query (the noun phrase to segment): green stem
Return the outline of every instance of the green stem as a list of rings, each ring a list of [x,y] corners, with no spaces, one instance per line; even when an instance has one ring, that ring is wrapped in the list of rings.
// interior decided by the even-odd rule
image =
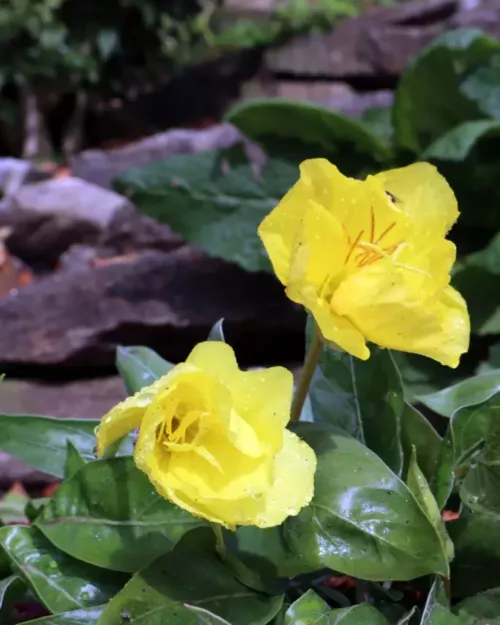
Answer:
[[[212,528],[214,532],[216,540],[216,550],[223,561],[225,558],[225,546],[222,529],[222,525],[215,523],[211,523]]]
[[[102,459],[110,459],[115,457],[124,439],[124,437],[122,437],[114,442],[106,448],[101,458]]]
[[[302,371],[292,404],[291,415],[291,421],[299,421],[302,411],[308,392],[312,378],[321,354],[323,344],[321,334],[315,323],[313,338],[308,350]]]

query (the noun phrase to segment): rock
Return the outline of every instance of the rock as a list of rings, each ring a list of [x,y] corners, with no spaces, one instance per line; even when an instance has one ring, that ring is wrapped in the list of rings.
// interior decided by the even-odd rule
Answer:
[[[330,78],[338,80],[369,79],[381,82],[388,77],[395,79],[405,68],[418,52],[443,30],[443,26],[439,24],[417,27],[378,22],[363,16],[341,22],[332,33],[321,35],[312,35],[296,38],[282,47],[270,50],[265,57],[265,68],[267,72],[289,76]]]
[[[173,252],[148,251],[108,260],[92,260],[89,264],[49,275],[0,301],[0,370],[8,373],[38,366],[45,371],[48,365],[80,366],[92,372],[108,371],[113,367],[116,345],[148,344],[174,362],[183,358],[196,342],[205,339],[211,326],[224,316],[227,335],[242,359],[258,364],[295,359],[296,351],[302,352],[303,311],[287,300],[281,287],[272,275],[247,272],[217,259],[207,258],[204,254],[187,246]]]
[[[98,241],[102,233],[112,224],[118,213],[126,207],[128,203],[124,197],[77,178],[67,177],[23,186],[12,199],[11,208],[0,215],[0,222],[10,227],[12,232],[6,239],[6,245],[10,252],[29,263],[52,266],[56,264],[61,254],[75,243],[92,243]]]
[[[0,159],[0,191],[4,198],[9,198],[17,194],[23,185],[32,182],[42,180],[47,178],[47,174],[36,169],[30,162],[19,159],[5,157]]]
[[[100,248],[111,249],[113,254],[126,254],[133,251],[139,251],[145,249],[156,249],[166,251],[170,251],[183,245],[184,241],[181,237],[173,232],[170,227],[142,214],[131,205],[126,205],[115,214],[108,226],[102,233],[97,243]]]
[[[500,37],[500,2],[485,3],[467,10],[461,11],[450,20],[450,28],[468,28],[472,27],[479,28],[489,35],[499,39]]]
[[[242,87],[242,99],[247,100],[266,97],[274,97],[312,102],[316,104],[327,106],[347,115],[360,118],[366,110],[375,107],[388,107],[392,105],[395,96],[391,90],[378,90],[367,92],[359,92],[343,82],[284,80],[268,81],[255,79]]]
[[[40,380],[20,380],[6,378],[0,386],[0,412],[6,414],[35,414],[63,418],[100,418],[116,404],[126,398],[126,392],[123,382],[119,376],[106,376],[108,377],[67,382],[51,383]]]
[[[213,150],[232,146],[242,141],[242,137],[236,128],[228,124],[222,124],[203,130],[173,130],[157,134],[124,147],[110,150],[88,150],[70,159],[70,166],[74,175],[104,187],[109,187],[113,178],[118,174],[130,168],[148,164],[154,161],[168,158],[175,155],[192,153],[205,150]]]
[[[111,408],[126,397],[123,381],[117,376],[57,384],[37,381],[23,381],[6,379],[0,386],[0,412],[8,414],[38,414],[57,417],[88,418],[100,418]],[[27,485],[55,482],[55,478],[34,469],[0,451],[0,487],[9,487],[14,481],[20,481]]]

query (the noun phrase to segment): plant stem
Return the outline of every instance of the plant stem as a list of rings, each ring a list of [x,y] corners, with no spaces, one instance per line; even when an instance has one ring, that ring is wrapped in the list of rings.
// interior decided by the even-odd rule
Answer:
[[[225,545],[222,530],[222,525],[215,523],[211,523],[212,528],[214,532],[216,540],[216,550],[223,561],[225,558]]]
[[[321,334],[316,324],[314,324],[314,332],[312,340],[308,350],[302,371],[292,404],[291,415],[291,421],[299,421],[304,404],[315,369],[320,357],[323,344]]]

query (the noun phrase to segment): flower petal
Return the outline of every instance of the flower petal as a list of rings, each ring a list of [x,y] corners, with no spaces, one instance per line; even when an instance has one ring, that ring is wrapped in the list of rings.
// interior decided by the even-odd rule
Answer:
[[[213,375],[219,381],[230,387],[232,378],[239,373],[239,369],[233,348],[227,343],[220,341],[206,341],[196,345],[186,360],[186,362],[201,370]]]
[[[314,492],[314,477],[317,461],[313,449],[296,435],[288,430],[285,430],[283,446],[274,459],[274,480],[270,490],[266,494],[263,508],[251,523],[263,528],[279,525],[289,516],[296,516],[300,510],[311,502]]]
[[[364,337],[360,331],[348,318],[340,316],[333,311],[327,301],[318,298],[314,290],[308,284],[302,285],[297,284],[292,287],[287,288],[287,295],[293,301],[302,305],[311,312],[319,328],[324,339],[329,342],[333,343],[347,352],[363,360],[369,359],[370,353]]]
[[[353,274],[339,286],[332,300],[332,307],[338,314],[346,317],[362,332],[366,339],[381,346],[426,356],[451,367],[456,367],[462,354],[467,351],[470,331],[466,304],[459,294],[452,288],[448,287],[429,296],[425,289],[419,290],[412,288],[411,279],[413,272],[391,265],[390,261],[379,261],[371,266]]]
[[[231,389],[234,409],[238,416],[251,426],[260,442],[260,450],[271,454],[281,447],[284,429],[290,418],[290,414],[293,389],[293,376],[291,372],[283,367],[273,367],[263,370],[241,372],[232,380]],[[240,449],[249,455],[253,455],[250,450],[240,447]]]
[[[277,277],[283,284],[287,283],[292,255],[292,251],[297,232],[302,218],[311,203],[309,193],[303,182],[299,180],[288,192],[271,212],[261,223],[258,229],[258,233],[265,247]]]
[[[103,417],[96,431],[97,443],[97,453],[98,457],[102,456],[106,448],[114,442],[140,426],[143,417],[148,407],[154,400],[157,395],[169,386],[169,385],[176,376],[186,371],[185,365],[178,365],[167,374],[156,381],[151,385],[142,389],[138,392],[117,405]],[[192,366],[187,368],[191,370]]]
[[[385,189],[393,195],[397,206],[414,222],[415,234],[425,236],[430,241],[444,237],[459,216],[457,203],[454,193],[443,176],[438,171],[435,166],[425,162],[419,162],[406,167],[382,172],[372,178],[381,181]]]
[[[311,203],[303,217],[294,242],[287,285],[303,282],[313,285],[319,294],[326,281],[330,281],[344,269],[346,258],[348,254],[348,246],[347,235],[339,221],[327,210],[319,204]]]
[[[234,528],[239,525],[255,525],[262,528],[271,527],[279,525],[289,516],[297,514],[302,508],[310,503],[314,492],[314,476],[316,468],[316,457],[312,448],[290,431],[285,430],[282,448],[274,458],[273,467],[274,478],[271,485],[263,495],[232,501],[213,500],[207,505],[199,508],[199,515],[218,522],[230,528]]]

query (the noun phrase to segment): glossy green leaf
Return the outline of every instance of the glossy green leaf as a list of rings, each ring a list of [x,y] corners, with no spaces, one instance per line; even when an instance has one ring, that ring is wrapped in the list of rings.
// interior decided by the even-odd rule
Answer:
[[[67,440],[71,442],[86,461],[94,459],[96,442],[94,431],[99,421],[88,419],[57,419],[49,417],[39,416],[10,415],[0,414],[0,430],[3,434],[0,438],[0,449],[33,467],[56,477],[63,478],[65,471],[67,448]],[[128,455],[132,453],[132,444],[129,437],[120,448],[120,454]]]
[[[136,574],[124,588],[104,609],[98,625],[117,625],[124,613],[133,622],[139,622],[143,625],[193,625],[199,622],[197,615],[185,607],[185,603],[204,609],[234,625],[266,625],[279,612],[283,600],[282,596],[271,596],[251,590],[236,580],[217,555],[212,542],[210,548],[196,550],[189,534],[173,551],[160,557],[147,567]]]
[[[390,625],[385,616],[374,607],[368,604],[362,604],[340,609],[332,610],[327,603],[311,590],[308,590],[297,600],[289,607],[285,615],[284,625],[302,625],[306,624],[323,625]]]
[[[442,578],[436,578],[429,593],[424,609],[420,625],[460,625],[460,620],[451,613]]]
[[[455,557],[451,564],[451,573],[452,595],[456,597],[466,597],[496,586],[500,586],[500,519],[493,516],[475,513],[466,510],[458,520],[446,524],[455,548]]]
[[[416,153],[421,152],[443,134],[463,122],[480,119],[484,117],[475,101],[462,92],[461,84],[469,71],[479,63],[487,61],[500,49],[500,44],[475,29],[463,29],[445,33],[436,39],[419,54],[405,71],[399,82],[393,109],[396,141],[399,145]]]
[[[451,417],[456,410],[468,406],[472,406],[484,402],[500,391],[500,370],[497,370],[470,378],[464,381],[442,390],[436,393],[420,396],[418,400],[435,412],[445,417]]]
[[[433,487],[433,491],[441,510],[452,492],[456,474],[460,479],[468,472],[471,464],[478,456],[487,437],[492,420],[498,412],[500,405],[500,392],[483,403],[458,409],[451,418],[439,455]]]
[[[401,441],[401,420],[404,410],[404,395],[400,376],[390,351],[373,346],[368,361],[362,361],[346,353],[324,346],[310,386],[309,394],[314,420],[325,422],[340,428],[367,446],[380,456],[393,471],[400,475],[403,463],[403,453]],[[308,327],[308,335],[311,331],[310,321]]]
[[[388,620],[374,607],[368,604],[362,604],[340,609],[332,610],[327,603],[311,590],[308,590],[297,600],[289,607],[285,615],[284,625],[301,625],[305,624],[324,625],[357,625],[361,624],[366,625],[389,625]]]
[[[434,478],[441,446],[442,439],[431,424],[423,414],[415,408],[409,404],[405,404],[401,422],[401,436],[407,466],[412,454],[412,448],[415,447],[416,453],[416,459],[419,466],[426,478],[430,482]]]
[[[478,141],[486,137],[496,136],[500,135],[500,121],[482,120],[480,121],[472,121],[466,122],[455,127],[440,137],[426,149],[421,156],[422,160],[453,161],[463,162],[470,154],[473,148],[477,145]]]
[[[284,524],[286,542],[298,553],[306,553],[317,561],[317,569],[325,567],[366,580],[405,580],[431,573],[447,574],[448,564],[438,533],[406,485],[372,452],[356,440],[341,434],[323,424],[300,423],[293,429],[313,447],[318,458],[318,467],[315,479],[315,493],[312,503],[295,517],[290,517]]]
[[[190,612],[192,616],[197,619],[193,622],[199,625],[231,625],[228,621],[214,614],[203,608],[185,603],[183,607]]]
[[[298,625],[299,623],[312,622],[316,625],[330,625],[330,620],[332,611],[329,605],[311,589],[309,589],[289,607],[285,614],[284,621],[284,625]]]
[[[312,572],[317,568],[315,560],[310,561],[306,552],[293,552],[285,541],[282,526],[264,529],[253,526],[243,526],[234,531],[223,530],[226,553],[226,560],[231,567],[235,576],[246,585],[255,589],[277,594],[286,590],[289,585],[289,580],[303,573]]]
[[[71,477],[74,474],[83,466],[85,465],[85,460],[70,440],[67,440],[67,452],[65,468],[65,478]]]
[[[25,512],[25,509],[29,499],[27,495],[15,492],[7,493],[0,501],[0,523],[4,524],[25,523],[27,520]]]
[[[225,342],[224,332],[223,329],[223,325],[224,319],[220,319],[212,328],[208,336],[207,340],[212,341],[218,341]]]
[[[467,473],[461,485],[460,492],[460,496],[463,502],[474,511],[483,513],[500,515],[500,465],[490,465],[482,463],[480,458],[478,462],[473,465]],[[500,417],[500,413],[498,413],[496,418]]]
[[[327,157],[338,165],[344,173],[351,174],[357,173],[369,160],[372,164],[374,159],[386,159],[391,154],[386,144],[361,121],[348,117],[328,108],[304,102],[274,98],[245,102],[232,109],[226,117],[227,121],[239,128],[245,135],[262,146],[268,154],[287,152],[296,155],[301,160],[323,156]]]
[[[445,528],[444,523],[441,517],[440,509],[431,491],[428,483],[417,462],[415,448],[413,448],[413,452],[411,457],[407,475],[407,483],[408,487],[431,523],[435,528],[438,535],[439,535],[443,551],[446,555],[448,560],[452,560],[454,553],[454,548]]]
[[[500,119],[500,54],[495,54],[490,57],[486,63],[482,63],[479,67],[469,73],[461,85],[461,92],[467,96],[470,100],[476,103],[478,107],[485,116],[495,119]]]
[[[199,246],[209,254],[238,264],[250,271],[271,270],[270,262],[257,233],[258,225],[299,177],[297,165],[278,159],[270,159],[257,175],[240,148],[234,148],[229,150],[177,156],[122,173],[116,181],[117,188],[128,195],[139,210],[163,223],[167,223],[185,239]]]
[[[134,394],[144,387],[150,385],[159,378],[167,373],[173,368],[172,364],[162,358],[150,348],[139,346],[131,347],[118,347],[116,354],[116,364],[118,371],[124,382],[130,396]]]
[[[98,625],[99,618],[102,612],[103,607],[94,607],[92,608],[75,610],[59,614],[57,614],[30,621],[24,625]],[[122,625],[126,625],[124,621]]]
[[[460,379],[456,370],[444,366],[428,358],[408,353],[393,351],[392,355],[400,372],[402,377],[405,396],[406,401],[411,404],[416,403],[420,395],[425,395],[438,391],[447,386],[454,384]]]
[[[99,605],[108,601],[124,585],[124,577],[84,564],[60,552],[41,535],[36,528],[27,526],[7,526],[0,529],[0,546],[6,551],[14,569],[28,585],[47,609],[55,613]]]
[[[496,276],[500,276],[500,233],[493,237],[493,238],[485,248],[477,252],[468,255],[465,259],[465,266],[470,267],[476,267],[487,271]]]
[[[470,625],[480,624],[487,625],[498,625],[500,622],[500,588],[492,588],[492,589],[464,600],[455,606],[453,610],[460,618],[461,622]]]
[[[41,498],[29,499],[26,505],[25,510],[25,514],[28,519],[30,523],[33,523],[40,512],[50,498],[46,497]]]
[[[23,595],[24,593],[25,586],[21,579],[18,575],[12,575],[4,579],[0,580],[0,623],[4,614],[8,613],[16,599]]]
[[[94,462],[87,464],[68,480],[62,483],[50,502],[43,510],[36,522],[37,526],[53,544],[66,553],[85,562],[118,571],[133,572],[146,565],[160,554],[170,550],[186,531],[198,525],[202,522],[159,496],[146,476],[136,468],[132,458],[120,458]]]

